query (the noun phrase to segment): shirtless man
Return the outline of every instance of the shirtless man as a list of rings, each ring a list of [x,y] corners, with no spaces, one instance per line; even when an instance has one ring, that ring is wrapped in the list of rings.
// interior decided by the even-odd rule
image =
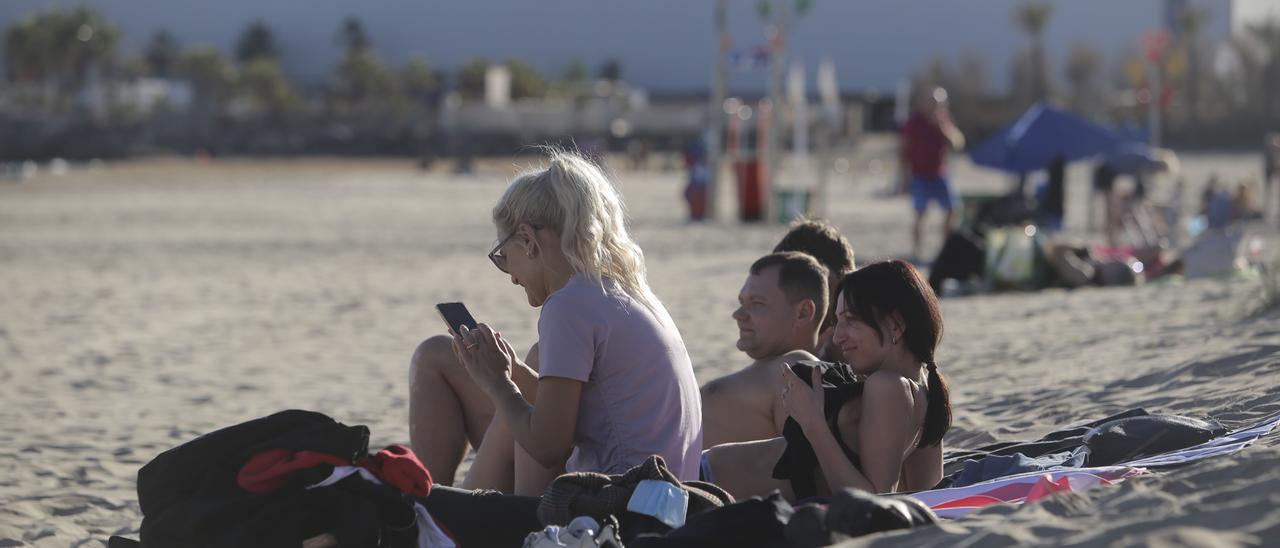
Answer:
[[[708,448],[722,443],[763,439],[778,436],[787,417],[777,396],[782,377],[780,364],[815,358],[820,329],[827,314],[829,296],[827,269],[811,256],[797,252],[777,252],[763,257],[755,262],[739,294],[740,306],[731,314],[740,329],[736,347],[754,360],[743,369],[712,381],[702,388],[704,447]]]

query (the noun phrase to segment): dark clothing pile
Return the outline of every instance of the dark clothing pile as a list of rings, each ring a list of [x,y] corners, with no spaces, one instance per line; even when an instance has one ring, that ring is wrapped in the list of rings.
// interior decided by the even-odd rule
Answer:
[[[698,481],[681,482],[666,466],[661,456],[649,456],[645,462],[630,469],[624,474],[610,476],[598,473],[580,472],[561,475],[550,484],[541,498],[536,514],[543,525],[566,525],[577,516],[589,516],[600,521],[611,515],[619,520],[624,542],[641,534],[655,533],[664,534],[673,529],[653,517],[630,511],[628,505],[637,486],[643,480],[665,481],[688,493],[686,518],[733,503],[733,498],[721,488],[712,484]]]
[[[766,497],[754,497],[692,516],[685,525],[661,537],[642,537],[626,545],[632,548],[739,547],[826,546],[845,539],[879,532],[932,524],[938,520],[934,513],[921,502],[910,497],[876,495],[853,489],[844,489],[837,493],[828,504],[808,504],[793,506],[776,493]]]
[[[429,494],[432,485],[429,474],[409,449],[397,445],[372,456],[368,454],[369,429],[364,426],[348,426],[319,413],[292,409],[215,431],[160,454],[138,472],[138,497],[143,516],[140,546],[239,547],[298,546],[306,539],[330,533],[341,546],[382,547],[407,547],[419,545],[418,516],[413,497]],[[341,465],[363,469],[336,480],[335,468]],[[113,537],[112,546],[124,545],[130,541]]]
[[[1203,443],[1226,433],[1228,429],[1216,421],[1172,415],[1152,415],[1140,407],[1081,425],[1053,432],[1031,442],[1005,442],[993,444],[975,450],[950,452],[944,457],[944,478],[935,488],[959,487],[1020,473],[1049,470],[1062,467],[1092,467],[1116,465],[1144,457],[1191,447]]]

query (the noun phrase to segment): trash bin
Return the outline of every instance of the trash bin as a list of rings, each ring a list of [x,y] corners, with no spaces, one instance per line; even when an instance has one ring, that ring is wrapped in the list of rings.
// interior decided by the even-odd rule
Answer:
[[[776,221],[782,224],[788,224],[800,217],[807,215],[810,204],[810,192],[806,189],[775,189],[773,195],[774,210],[776,214]]]
[[[737,177],[739,209],[739,213],[741,221],[758,221],[763,218],[764,210],[763,191],[760,162],[754,158],[735,162],[735,173]]]
[[[689,221],[700,221],[705,220],[706,216],[707,200],[707,185],[705,184],[691,183],[686,186],[685,195],[689,210]]]

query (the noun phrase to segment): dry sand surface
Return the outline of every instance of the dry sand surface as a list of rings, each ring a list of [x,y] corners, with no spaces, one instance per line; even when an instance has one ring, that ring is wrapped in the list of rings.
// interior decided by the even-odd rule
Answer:
[[[225,161],[206,166],[179,160],[149,160],[0,184],[0,546],[98,546],[111,534],[136,535],[140,521],[134,482],[137,469],[157,453],[211,430],[288,408],[312,409],[373,430],[372,446],[407,441],[407,364],[418,341],[443,329],[432,305],[459,299],[522,348],[533,342],[537,312],[484,257],[495,237],[487,215],[519,160],[493,163],[472,178],[418,173],[406,161]],[[1132,407],[1218,418],[1232,427],[1280,410],[1280,313],[1263,311],[1260,280],[1245,276],[1133,287],[948,298],[943,306],[947,330],[938,358],[952,382],[956,421],[946,441],[951,448],[1036,437],[1058,427]],[[1236,455],[1022,507],[1000,506],[942,526],[860,540],[896,544],[1275,544],[1280,538],[1280,436],[1273,435]],[[782,225],[684,224],[678,173],[622,172],[620,178],[636,236],[647,254],[652,284],[683,332],[701,382],[744,365],[729,316],[748,265],[781,237]],[[905,199],[880,196],[886,180],[860,171],[861,177],[835,179],[828,213],[852,239],[862,260],[904,253],[908,248]],[[1244,177],[1261,165],[1255,156],[1214,155],[1182,160],[1194,183],[1211,169]],[[995,188],[1001,179],[958,165],[962,188]],[[1081,192],[1071,191],[1070,225],[1082,227]]]

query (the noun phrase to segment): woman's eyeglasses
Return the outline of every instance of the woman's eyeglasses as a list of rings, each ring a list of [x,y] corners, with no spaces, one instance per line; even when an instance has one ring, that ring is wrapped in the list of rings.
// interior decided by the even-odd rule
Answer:
[[[501,252],[502,247],[516,235],[519,231],[514,231],[502,240],[489,252],[488,257],[497,268],[504,273],[510,274],[507,267],[507,256]],[[536,225],[530,225],[535,232],[543,227]]]

